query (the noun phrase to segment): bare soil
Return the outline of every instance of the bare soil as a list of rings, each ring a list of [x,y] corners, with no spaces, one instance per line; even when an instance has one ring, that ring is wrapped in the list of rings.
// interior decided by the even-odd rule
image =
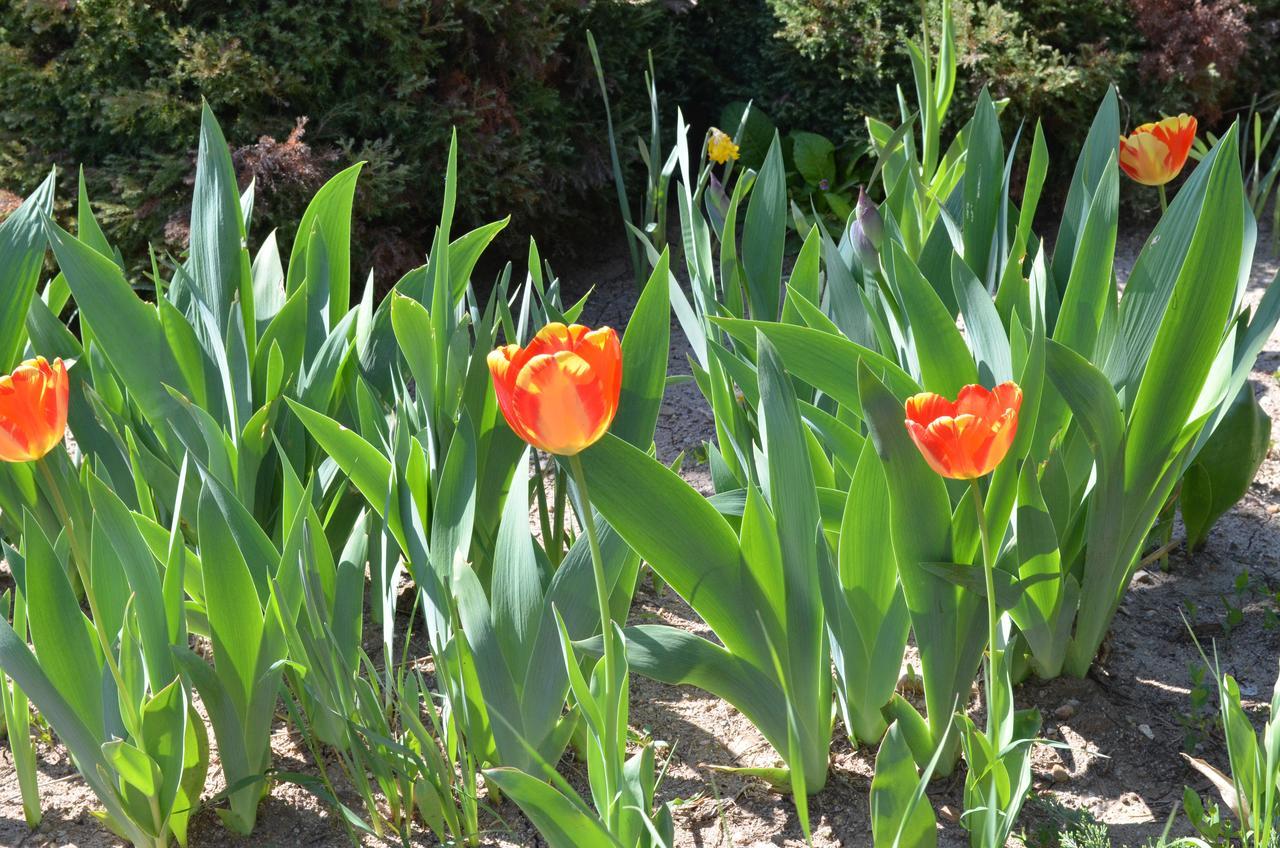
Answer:
[[[1172,552],[1166,568],[1138,572],[1116,618],[1101,657],[1087,678],[1027,682],[1016,693],[1020,707],[1038,707],[1044,715],[1044,737],[1069,747],[1038,746],[1034,758],[1036,799],[1027,806],[1022,822],[1030,845],[1049,845],[1071,810],[1080,810],[1108,826],[1115,845],[1139,845],[1161,833],[1186,784],[1207,795],[1212,789],[1181,757],[1185,751],[1225,767],[1226,753],[1212,719],[1217,696],[1198,715],[1190,715],[1193,674],[1201,660],[1182,616],[1206,645],[1215,644],[1224,670],[1235,675],[1255,715],[1265,715],[1280,656],[1280,620],[1275,617],[1280,576],[1280,459],[1273,449],[1245,498],[1215,527],[1204,549],[1190,555],[1180,547]],[[711,765],[772,765],[779,759],[757,731],[730,706],[698,690],[634,678],[631,724],[674,746],[674,756],[660,794],[675,801],[678,845],[684,848],[804,845],[793,803],[760,783],[712,771]],[[33,833],[25,826],[7,742],[0,742],[0,846],[114,846],[120,844],[89,813],[96,805],[59,744],[46,738],[39,743],[44,823]],[[341,846],[349,843],[340,822],[323,804],[294,784],[277,784],[263,805],[254,836],[242,840],[222,829],[211,810],[203,810],[192,824],[192,846]],[[868,796],[874,752],[851,747],[841,734],[834,745],[829,786],[811,799],[815,846],[870,846]],[[700,445],[713,434],[712,417],[695,386],[688,382],[668,389],[658,425],[657,447],[664,461],[685,451],[684,475],[701,491],[711,490],[708,469],[694,461]],[[622,329],[634,301],[626,260],[616,259],[562,275],[570,293],[596,286],[585,320]],[[703,624],[677,596],[655,593],[644,580],[633,605],[633,620],[659,620],[707,635]],[[1253,371],[1253,387],[1273,421],[1280,417],[1280,339],[1272,337]],[[941,845],[965,846],[965,832],[944,817],[961,809],[962,776],[935,782],[929,794],[942,820]],[[535,846],[544,844],[511,804],[499,806],[486,845]],[[280,769],[314,773],[316,764],[282,721],[272,742]],[[1280,266],[1270,252],[1270,235],[1263,233],[1247,297],[1255,305]],[[1120,276],[1127,275],[1146,235],[1139,232],[1122,238],[1117,252]],[[674,323],[670,374],[689,374],[687,344]],[[585,786],[585,767],[569,759],[562,765],[572,782]],[[208,795],[218,792],[221,777],[215,758]],[[1187,833],[1186,821],[1178,821],[1173,833]]]

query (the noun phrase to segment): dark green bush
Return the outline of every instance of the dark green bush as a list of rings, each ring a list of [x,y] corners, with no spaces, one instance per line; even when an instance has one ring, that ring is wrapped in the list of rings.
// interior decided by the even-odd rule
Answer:
[[[1118,84],[1135,123],[1183,110],[1193,112],[1208,126],[1249,105],[1252,95],[1280,90],[1280,75],[1275,68],[1276,37],[1280,32],[1280,3],[1272,0],[1020,0],[953,0],[960,73],[952,119],[967,117],[979,90],[989,83],[993,95],[1010,99],[1009,120],[1044,120],[1047,133],[1060,147],[1054,159],[1072,161],[1106,84]],[[694,40],[715,66],[699,91],[704,99],[723,102],[752,98],[782,128],[821,131],[839,141],[863,133],[860,116],[897,117],[896,84],[902,84],[912,103],[910,66],[902,39],[918,36],[920,4],[879,0],[701,0],[695,13]],[[940,3],[929,2],[935,28]]]
[[[52,161],[68,169],[82,162],[101,218],[126,255],[143,256],[148,241],[175,251],[183,249],[193,152],[189,147],[202,97],[210,102],[227,132],[242,179],[258,178],[257,233],[298,218],[301,204],[328,175],[356,160],[368,160],[357,201],[359,265],[378,265],[384,278],[417,263],[430,240],[450,126],[461,135],[462,224],[513,214],[508,240],[562,234],[585,216],[613,220],[611,177],[602,109],[584,37],[590,27],[600,43],[624,157],[636,162],[634,137],[647,129],[648,109],[642,75],[652,48],[669,133],[680,103],[698,138],[730,102],[752,99],[781,129],[820,132],[838,144],[864,140],[863,114],[896,118],[896,85],[911,86],[910,66],[901,39],[918,34],[919,4],[884,0],[311,0],[0,0],[0,206],[33,187]],[[1071,162],[1105,83],[1116,82],[1125,97],[1131,124],[1166,112],[1195,111],[1207,127],[1250,103],[1253,94],[1280,91],[1275,51],[1280,28],[1280,0],[953,0],[961,74],[951,116],[967,116],[983,83],[1010,100],[1009,120],[1042,118],[1055,145],[1054,162]]]
[[[202,96],[207,99],[227,130],[243,180],[255,174],[264,187],[256,213],[278,221],[296,220],[299,204],[326,176],[354,160],[367,159],[356,218],[372,232],[360,242],[371,253],[361,258],[392,270],[418,263],[430,239],[427,222],[435,221],[450,126],[458,126],[464,220],[514,214],[513,232],[528,233],[608,182],[609,170],[600,104],[583,38],[588,26],[600,36],[628,133],[644,115],[642,72],[650,45],[665,78],[680,59],[662,4],[624,0],[465,0],[199,0],[0,0],[0,187],[23,194],[53,161],[67,167],[85,163],[90,190],[126,255],[140,255],[143,240],[183,247],[193,139]]]

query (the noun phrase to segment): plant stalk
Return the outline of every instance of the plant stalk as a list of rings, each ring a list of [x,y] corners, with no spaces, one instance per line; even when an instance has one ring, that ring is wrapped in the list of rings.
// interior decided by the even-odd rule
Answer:
[[[975,479],[971,483],[970,489],[975,507],[981,542],[987,605],[988,633],[988,658],[986,678],[986,690],[987,724],[988,734],[992,739],[996,739],[997,721],[995,703],[995,682],[1002,669],[1001,653],[997,647],[999,613],[996,602],[994,575],[995,564],[991,548],[990,533],[985,513],[984,503],[979,480]]]
[[[617,701],[618,695],[612,683],[612,673],[618,667],[609,594],[597,530],[592,512],[585,473],[579,455],[568,456],[568,462],[580,497],[582,525],[589,542],[599,614],[601,622],[603,649],[601,676],[603,682],[606,707],[604,711],[605,733],[603,757],[607,809],[600,811],[610,833],[616,833],[617,804],[613,802],[621,784],[621,773],[615,773],[619,737]]]

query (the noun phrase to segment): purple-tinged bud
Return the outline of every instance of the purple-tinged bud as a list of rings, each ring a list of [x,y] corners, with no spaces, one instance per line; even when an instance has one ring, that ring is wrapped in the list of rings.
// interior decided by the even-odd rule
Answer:
[[[850,224],[848,233],[850,242],[856,253],[861,264],[864,268],[873,270],[878,268],[879,262],[878,251],[866,233],[861,220],[856,219]]]
[[[883,239],[883,223],[876,206],[867,195],[864,188],[860,186],[859,195],[856,206],[857,221],[861,226],[862,233],[870,240],[876,251],[880,249]]]

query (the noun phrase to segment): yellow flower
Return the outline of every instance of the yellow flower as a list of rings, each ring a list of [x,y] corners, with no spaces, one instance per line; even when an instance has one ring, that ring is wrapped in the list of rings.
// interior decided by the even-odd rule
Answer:
[[[739,146],[733,142],[732,138],[721,130],[713,127],[710,132],[710,137],[707,144],[707,154],[711,160],[720,164],[724,164],[730,160],[737,160],[739,156]]]

